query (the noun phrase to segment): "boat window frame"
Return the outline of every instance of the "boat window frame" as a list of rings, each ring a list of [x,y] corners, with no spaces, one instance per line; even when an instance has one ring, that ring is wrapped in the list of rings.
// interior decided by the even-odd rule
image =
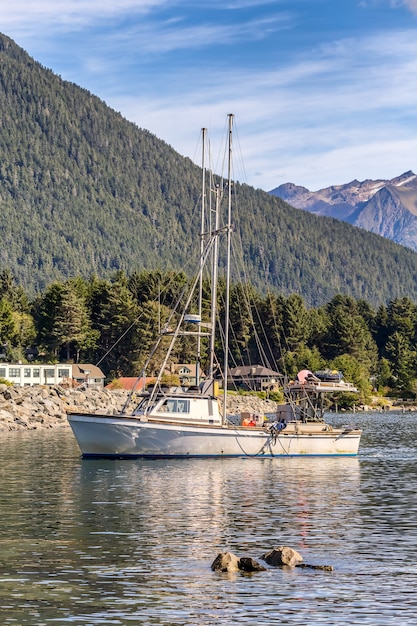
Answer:
[[[163,400],[163,401],[157,409],[157,413],[174,414],[183,414],[190,413],[190,400],[185,398],[175,398],[169,397]]]

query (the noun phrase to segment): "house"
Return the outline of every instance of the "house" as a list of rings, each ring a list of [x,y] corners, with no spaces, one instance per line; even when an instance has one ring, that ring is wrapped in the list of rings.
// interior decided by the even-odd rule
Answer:
[[[0,365],[0,377],[12,383],[17,386],[52,385],[60,384],[71,376],[71,364],[32,364],[10,363],[1,362]]]
[[[229,370],[228,383],[228,387],[241,389],[251,391],[276,391],[281,387],[283,378],[281,374],[265,367],[260,365],[256,365],[254,366],[238,366]]]
[[[104,386],[105,376],[99,367],[92,364],[73,364],[70,366],[72,369],[71,374],[74,385],[81,384],[92,389],[102,389]]]
[[[170,376],[174,375],[178,376],[181,385],[187,386],[194,386],[196,383],[196,364],[169,364],[164,373],[166,376]],[[154,377],[142,377],[138,379],[138,377],[121,377],[117,379],[116,384],[110,383],[105,387],[109,388],[120,388],[131,391],[133,390],[138,393],[145,390],[147,386],[155,383],[156,378]],[[200,382],[205,379],[204,373],[200,370],[199,376]]]
[[[0,377],[8,381],[17,386],[52,385],[57,385],[65,383],[85,384],[89,387],[94,388],[102,388],[104,384],[105,376],[101,370],[96,366],[89,364],[40,364],[4,363],[0,363]]]
[[[197,383],[197,366],[194,362],[193,364],[170,364],[165,372],[168,375],[178,375],[181,385],[186,386],[195,386]],[[199,368],[198,377],[200,382],[206,378],[204,372]]]
[[[122,389],[130,391],[141,392],[145,390],[147,385],[155,382],[155,377],[139,377],[136,376],[132,377],[121,377],[117,378],[115,382],[110,382],[105,388],[112,389]]]

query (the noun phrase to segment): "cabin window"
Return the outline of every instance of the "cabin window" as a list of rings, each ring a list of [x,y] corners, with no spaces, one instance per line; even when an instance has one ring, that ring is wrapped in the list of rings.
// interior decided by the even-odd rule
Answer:
[[[0,377],[1,377],[5,378],[6,376],[6,368],[0,368]]]
[[[58,369],[58,376],[62,378],[65,378],[69,377],[69,369]]]
[[[175,399],[169,398],[162,404],[158,410],[158,412],[165,413],[190,413],[190,401],[186,399]]]
[[[24,377],[26,378],[30,378],[31,376],[31,369],[29,368],[24,368]]]
[[[10,368],[9,371],[9,377],[11,378],[15,378],[20,377],[20,368]]]

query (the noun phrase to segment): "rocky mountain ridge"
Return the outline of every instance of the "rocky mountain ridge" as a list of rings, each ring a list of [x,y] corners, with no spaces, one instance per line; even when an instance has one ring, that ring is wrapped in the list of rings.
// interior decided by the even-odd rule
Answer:
[[[284,200],[296,208],[302,209],[319,216],[333,217],[382,236],[417,251],[417,175],[410,170],[395,178],[388,180],[381,179],[375,180],[368,179],[363,181],[354,180],[345,184],[332,186],[315,191],[290,183],[285,183],[269,192]]]

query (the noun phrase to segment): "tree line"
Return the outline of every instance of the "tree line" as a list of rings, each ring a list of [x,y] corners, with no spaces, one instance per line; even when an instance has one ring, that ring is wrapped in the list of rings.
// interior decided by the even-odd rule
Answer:
[[[301,369],[320,370],[328,368],[342,371],[346,380],[359,386],[364,402],[373,392],[413,398],[417,395],[417,305],[408,297],[397,298],[375,308],[365,301],[339,294],[320,307],[308,307],[301,296],[294,294],[286,296],[269,293],[262,295],[247,283],[234,283],[232,287],[230,313],[230,366],[263,364],[291,378]],[[172,312],[188,281],[184,273],[142,270],[128,275],[120,270],[109,280],[92,276],[89,280],[79,277],[53,283],[31,300],[8,269],[0,272],[0,341],[1,359],[10,362],[85,362],[99,364],[108,379],[139,375],[161,329],[172,322]],[[191,363],[195,361],[195,340],[187,336],[172,353],[172,362]],[[167,341],[166,337],[154,354],[147,373],[151,375],[158,370]],[[208,319],[209,301],[209,286],[207,282],[203,287],[203,318]],[[218,295],[219,319],[224,318],[224,284],[221,280]],[[200,358],[203,370],[207,359],[207,346],[203,345]],[[217,350],[220,363],[223,358],[221,341],[218,340]]]

